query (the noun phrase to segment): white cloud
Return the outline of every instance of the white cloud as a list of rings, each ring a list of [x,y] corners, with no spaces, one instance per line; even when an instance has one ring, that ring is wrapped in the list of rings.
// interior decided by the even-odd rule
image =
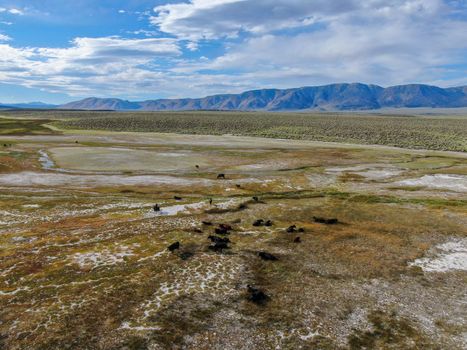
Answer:
[[[23,15],[24,13],[24,11],[16,8],[12,8],[8,9],[6,8],[0,7],[0,13],[7,13],[15,15]]]
[[[109,94],[117,90],[128,89],[131,84],[144,83],[136,80],[139,75],[149,69],[144,66],[179,55],[180,51],[176,41],[172,39],[124,39],[116,37],[104,37],[102,38],[77,38],[73,40],[69,48],[15,48],[7,44],[0,45],[0,79],[4,82],[45,89],[49,91],[60,91],[74,94],[81,93],[95,93],[107,88]],[[126,81],[122,82],[124,76]]]
[[[11,9],[10,9],[7,11],[11,14],[18,15],[22,15],[25,13],[22,10],[13,8]]]
[[[442,73],[440,66],[465,62],[467,54],[467,24],[466,17],[459,16],[459,7],[452,7],[440,0],[299,1],[295,0],[222,0],[214,1],[194,0],[189,3],[171,4],[155,8],[156,15],[152,20],[161,30],[196,43],[200,39],[214,39],[243,35],[239,40],[229,42],[226,53],[208,62],[186,62],[175,68],[177,72],[183,74],[206,71],[222,72],[226,70],[231,71],[258,86],[284,86],[306,85],[345,81],[363,81],[385,85],[402,83],[439,81]],[[299,27],[298,31],[280,31],[280,29]]]
[[[67,48],[42,47],[16,48],[5,43],[0,44],[0,81],[75,95],[126,96],[159,95],[192,97],[266,87],[289,87],[340,82],[358,81],[386,85],[413,82],[435,83],[443,86],[467,84],[465,72],[454,66],[465,64],[467,55],[467,24],[466,7],[440,0],[334,0],[194,0],[187,2],[179,2],[156,7],[151,21],[160,31],[139,30],[130,34],[145,35],[145,39],[125,39],[118,37],[90,38],[75,38]],[[157,38],[161,31],[169,34],[173,38]]]
[[[3,41],[3,42],[6,41],[10,41],[11,39],[12,38],[7,35],[3,34],[0,33],[0,42]]]

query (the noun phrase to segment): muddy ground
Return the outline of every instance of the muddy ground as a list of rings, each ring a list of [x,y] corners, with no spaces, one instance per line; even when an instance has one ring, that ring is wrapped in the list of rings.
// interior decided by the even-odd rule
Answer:
[[[84,132],[61,135],[2,136],[0,154],[0,348],[11,349],[465,349],[467,345],[467,298],[465,290],[467,279],[467,155],[462,153],[417,151],[389,148],[226,136],[183,136],[163,134]],[[208,238],[220,223],[231,225],[229,249],[211,251]],[[269,298],[259,305],[249,300],[248,284],[262,290]],[[275,255],[278,261],[264,261],[257,255],[261,250]],[[316,223],[313,217],[338,218],[338,224]],[[252,226],[256,219],[271,220],[272,226]],[[178,240],[181,248],[171,253],[166,247]],[[290,225],[296,225],[295,232],[286,232]],[[156,202],[162,210],[154,212]],[[226,179],[216,179],[221,172]]]

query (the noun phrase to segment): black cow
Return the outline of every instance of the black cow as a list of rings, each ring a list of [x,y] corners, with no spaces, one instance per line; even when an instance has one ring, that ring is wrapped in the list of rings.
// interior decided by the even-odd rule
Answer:
[[[256,196],[254,196],[252,197],[255,202],[259,202],[259,198]]]
[[[226,243],[230,243],[230,239],[226,237],[224,238],[212,235],[208,236],[208,238],[209,239],[214,243],[221,242]]]
[[[212,224],[212,222],[204,221],[202,221],[202,224],[207,226],[211,226]]]
[[[292,233],[296,231],[296,225],[292,225],[290,226],[286,229],[287,234],[288,233]]]
[[[269,253],[265,252],[261,251],[263,252],[259,252],[258,255],[261,259],[271,261],[275,261],[279,259],[275,256]]]
[[[157,204],[156,203],[153,207],[154,212],[159,212],[161,209],[159,205]]]
[[[178,201],[182,200],[182,197],[176,196],[173,197],[173,198]]]
[[[316,217],[314,216],[313,218],[316,223],[320,223],[330,225],[336,224],[338,223],[338,219],[336,218],[331,218],[329,219],[321,217]]]
[[[293,242],[296,243],[301,243],[301,238],[300,237],[296,237]]]
[[[167,249],[172,252],[180,248],[180,244],[178,241],[174,243],[170,245],[169,245]]]
[[[222,252],[225,249],[229,249],[228,243],[226,242],[215,242],[214,245],[209,246],[208,249],[218,252]]]
[[[262,219],[258,219],[254,221],[252,225],[256,227],[261,226],[264,224],[264,220]]]
[[[274,223],[270,220],[267,220],[264,225],[269,227],[270,226],[274,225],[272,224]]]
[[[299,232],[303,233],[304,231],[305,233],[305,229],[303,228],[299,228],[298,231]]]
[[[221,173],[217,175],[217,179],[225,179],[225,177],[226,179],[225,174]]]
[[[219,224],[219,228],[229,231],[233,230],[232,226],[228,224],[221,224],[223,223]]]
[[[262,305],[266,303],[270,298],[262,291],[256,288],[249,285],[247,285],[248,293],[249,293],[248,300],[256,304]]]
[[[215,228],[215,233],[219,235],[227,235],[231,233],[227,230],[222,228]]]

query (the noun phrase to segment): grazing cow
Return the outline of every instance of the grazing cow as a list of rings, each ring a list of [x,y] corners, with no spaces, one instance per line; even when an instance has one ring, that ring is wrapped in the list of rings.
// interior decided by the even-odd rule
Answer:
[[[228,235],[229,233],[229,231],[225,229],[221,228],[215,228],[215,233],[219,235]]]
[[[212,224],[212,222],[206,221],[202,221],[202,224],[207,226],[211,226]]]
[[[238,207],[238,210],[242,210],[247,209],[247,205],[242,203],[242,205],[241,203]]]
[[[212,205],[213,201],[213,199],[211,198],[209,198],[209,204]]]
[[[274,223],[270,220],[267,220],[264,225],[269,227],[270,226],[274,225],[272,224]]]
[[[258,227],[258,226],[262,226],[264,224],[264,220],[262,219],[257,219],[259,220],[255,220],[253,223],[253,226]]]
[[[179,255],[182,260],[186,260],[193,256],[195,254],[191,252],[182,252],[184,253],[180,253]]]
[[[199,165],[195,165],[196,168],[199,169]]]
[[[288,233],[292,233],[296,231],[296,225],[292,225],[290,226],[286,229],[287,234]]]
[[[176,196],[173,197],[173,198],[178,201],[182,200],[182,197]]]
[[[300,237],[296,237],[293,242],[296,243],[301,243],[301,238]]]
[[[226,243],[230,243],[230,239],[226,237],[224,238],[212,235],[208,236],[208,240],[209,238],[211,241],[211,242],[215,243],[220,242]]]
[[[262,291],[256,288],[249,285],[247,285],[247,287],[249,295],[248,300],[256,304],[262,305],[266,303],[269,299],[269,296],[268,296]]]
[[[338,219],[336,218],[330,218],[330,219],[319,217],[313,217],[313,218],[315,222],[330,225],[336,224],[338,223]]]
[[[222,252],[225,249],[230,249],[227,242],[215,242],[214,245],[209,246],[208,249],[218,252]]]
[[[259,252],[258,255],[261,259],[271,261],[275,261],[279,259],[275,256],[269,253],[265,252],[261,251],[263,252]]]
[[[159,212],[161,209],[159,205],[157,204],[156,203],[153,207],[154,212]]]
[[[299,232],[303,233],[304,231],[305,233],[305,229],[303,228],[299,228],[298,231]]]
[[[233,230],[232,226],[228,224],[221,224],[223,223],[219,224],[219,228],[225,229],[225,230],[229,231]]]
[[[241,185],[240,184],[236,184],[237,189],[238,188],[241,188]]]
[[[226,179],[225,174],[221,173],[217,175],[217,179],[225,179],[225,177]]]
[[[167,249],[172,252],[180,248],[180,244],[178,241],[174,243],[169,246],[168,247]]]
[[[254,196],[252,197],[255,202],[259,202],[259,198],[256,196]]]

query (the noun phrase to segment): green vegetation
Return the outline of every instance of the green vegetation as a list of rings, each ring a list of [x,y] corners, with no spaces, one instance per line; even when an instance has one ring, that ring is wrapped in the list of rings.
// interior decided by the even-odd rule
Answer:
[[[63,117],[69,119],[56,122],[57,127],[68,129],[77,129],[119,131],[175,133],[216,135],[231,134],[236,135],[337,142],[364,144],[375,144],[408,148],[457,151],[467,151],[467,118],[457,117],[448,118],[409,116],[400,116],[341,114],[255,113],[229,112],[164,112],[158,113],[66,112]]]
[[[47,120],[37,120],[15,119],[8,119],[0,118],[0,135],[17,135],[40,134],[51,134],[56,133],[43,125],[49,121]]]

